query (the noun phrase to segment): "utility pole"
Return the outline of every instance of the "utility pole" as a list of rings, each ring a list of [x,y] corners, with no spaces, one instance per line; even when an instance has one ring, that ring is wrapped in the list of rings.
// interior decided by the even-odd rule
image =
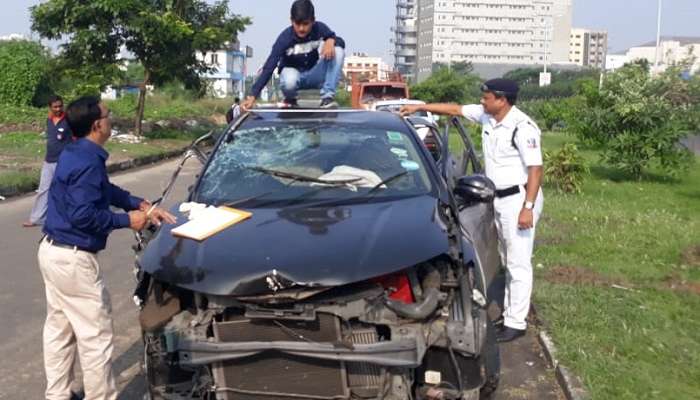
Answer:
[[[548,86],[551,84],[551,73],[547,72],[549,49],[550,45],[549,32],[550,26],[552,30],[553,30],[554,16],[550,15],[545,17],[543,24],[544,32],[544,48],[543,71],[539,77],[539,87]],[[553,32],[552,33],[552,39],[554,36]],[[549,22],[549,25],[546,23]]]
[[[654,71],[653,72],[654,74],[658,73],[659,64],[660,58],[659,54],[660,50],[661,28],[661,22],[662,4],[662,0],[658,0],[657,24],[657,37],[655,53]]]

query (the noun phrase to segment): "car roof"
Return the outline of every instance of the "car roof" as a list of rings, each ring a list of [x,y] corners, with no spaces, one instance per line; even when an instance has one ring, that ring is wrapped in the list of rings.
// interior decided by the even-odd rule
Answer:
[[[394,99],[392,100],[385,100],[377,101],[373,103],[376,106],[394,105],[417,104],[426,104],[425,102],[421,100],[411,99]]]
[[[257,109],[251,110],[246,119],[242,122],[242,126],[265,124],[265,122],[307,122],[311,121],[353,124],[365,124],[380,129],[406,131],[407,127],[402,118],[396,114],[378,111],[370,111],[355,109],[274,109]]]

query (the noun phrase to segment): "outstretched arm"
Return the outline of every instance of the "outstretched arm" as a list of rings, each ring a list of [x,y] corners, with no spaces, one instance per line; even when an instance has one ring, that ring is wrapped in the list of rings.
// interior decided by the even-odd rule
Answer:
[[[406,105],[401,108],[400,113],[402,116],[406,116],[412,114],[416,112],[423,111],[430,112],[436,114],[455,116],[462,116],[462,106],[457,104],[451,103],[433,103],[431,104],[424,104]]]

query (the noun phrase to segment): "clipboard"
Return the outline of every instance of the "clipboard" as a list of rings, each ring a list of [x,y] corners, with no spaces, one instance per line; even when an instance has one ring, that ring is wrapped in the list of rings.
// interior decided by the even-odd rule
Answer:
[[[196,218],[189,221],[171,230],[173,236],[181,237],[195,240],[201,242],[227,228],[243,221],[251,217],[252,213],[245,211],[228,207],[223,206],[219,207],[209,207],[198,214]]]

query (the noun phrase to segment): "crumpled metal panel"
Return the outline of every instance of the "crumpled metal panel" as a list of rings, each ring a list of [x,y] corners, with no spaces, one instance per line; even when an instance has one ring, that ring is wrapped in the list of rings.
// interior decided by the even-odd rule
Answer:
[[[139,261],[141,268],[159,280],[202,293],[218,295],[249,295],[269,293],[296,286],[317,287],[332,287],[361,281],[400,270],[433,258],[448,251],[448,241],[445,227],[438,214],[436,198],[427,195],[400,200],[309,209],[298,208],[293,211],[267,208],[250,210],[253,214],[252,218],[234,226],[200,243],[187,239],[173,237],[170,232],[172,226],[164,225],[147,247]],[[184,216],[178,215],[179,220],[184,220]]]

